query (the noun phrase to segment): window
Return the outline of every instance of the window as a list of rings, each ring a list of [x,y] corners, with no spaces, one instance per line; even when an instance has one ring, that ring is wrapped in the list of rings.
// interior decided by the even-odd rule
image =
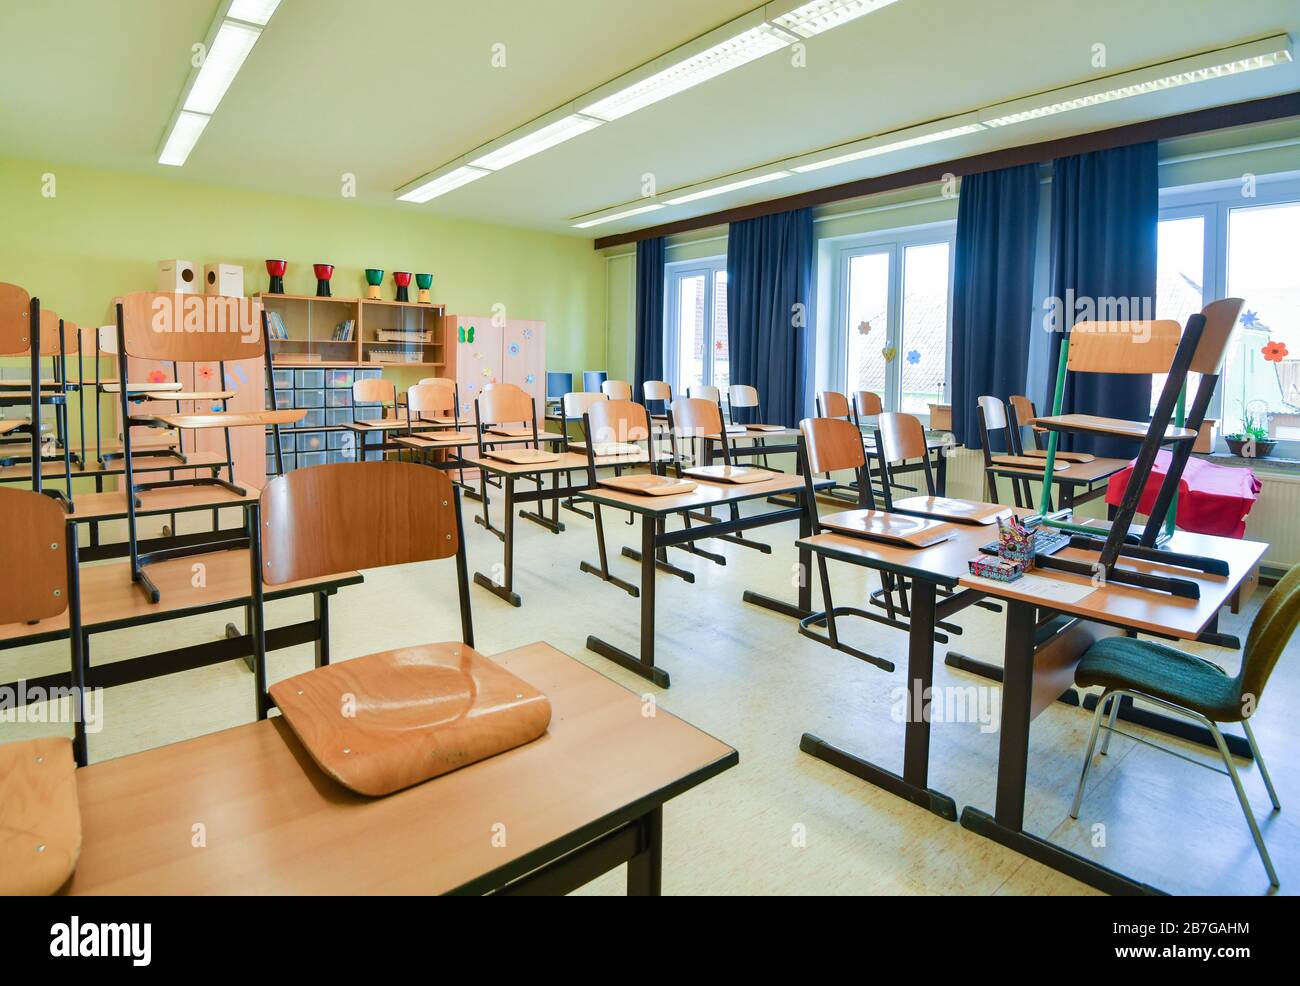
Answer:
[[[690,388],[704,384],[716,386],[725,394],[730,382],[727,325],[727,274],[725,256],[703,260],[676,262],[666,266],[666,309],[665,356],[666,375],[675,395],[686,395]]]
[[[1158,242],[1158,290],[1155,316],[1184,322],[1213,298],[1242,297],[1246,303],[1231,339],[1210,415],[1220,420],[1220,435],[1238,432],[1248,414],[1280,442],[1279,455],[1300,456],[1300,267],[1294,261],[1294,245],[1300,237],[1300,180],[1257,181],[1249,186],[1238,182],[1206,188],[1170,190],[1163,193]],[[1158,394],[1159,378],[1153,389],[1153,401]]]
[[[830,368],[832,380],[847,393],[866,389],[880,394],[886,408],[928,417],[929,404],[945,401],[950,342],[952,275],[955,223],[948,222],[905,230],[893,230],[848,240],[836,249],[834,294],[835,306],[830,330],[834,355]]]

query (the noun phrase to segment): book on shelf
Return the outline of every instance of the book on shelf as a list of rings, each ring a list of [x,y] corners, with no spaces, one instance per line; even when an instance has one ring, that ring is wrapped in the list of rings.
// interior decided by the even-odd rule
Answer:
[[[339,342],[349,342],[353,341],[355,328],[355,319],[347,319],[337,324],[332,337],[332,341]]]
[[[289,339],[289,334],[283,318],[280,312],[275,310],[267,310],[267,318],[270,338],[273,340],[285,340]]]

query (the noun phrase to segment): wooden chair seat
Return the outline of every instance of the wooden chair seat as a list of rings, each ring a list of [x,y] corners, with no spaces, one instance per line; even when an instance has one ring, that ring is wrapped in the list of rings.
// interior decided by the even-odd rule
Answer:
[[[30,380],[24,379],[5,379],[0,381],[0,390],[20,389],[26,391],[30,390]],[[43,388],[57,388],[63,385],[59,381],[48,379],[42,379],[39,385]],[[69,381],[69,385],[75,385],[76,381]]]
[[[179,382],[128,382],[128,393],[146,393],[180,391],[184,386]],[[120,383],[116,380],[100,381],[99,388],[106,393],[120,393]]]
[[[1090,453],[1059,451],[1055,454],[1058,462],[1088,463],[1095,461],[1096,456]],[[1047,455],[1047,450],[1041,449],[1028,449],[1023,452],[1024,455],[1033,458],[1045,459]]]
[[[1066,431],[1108,435],[1140,441],[1147,438],[1150,423],[1082,414],[1064,414],[1035,418],[1035,424],[1051,431]],[[1171,426],[1166,428],[1163,442],[1194,441],[1199,433],[1191,429]]]
[[[370,796],[386,795],[535,740],[545,732],[551,719],[551,704],[541,692],[465,644],[446,641],[376,653],[309,671],[271,686],[270,693],[288,723],[320,768],[348,789]]]
[[[7,434],[15,430],[29,425],[29,419],[7,419],[5,420],[0,420],[0,435]]]
[[[161,425],[174,428],[193,429],[226,428],[249,426],[289,425],[303,420],[308,412],[306,408],[241,412],[203,412],[172,414],[159,414],[132,417],[132,423],[142,425]]]
[[[994,466],[1011,467],[1015,468],[1045,470],[1046,465],[1046,459],[1025,455],[993,455],[990,460]],[[1058,460],[1055,464],[1055,472],[1061,472],[1067,470],[1070,466],[1069,462]]]
[[[155,402],[169,403],[176,401],[213,401],[229,399],[236,395],[236,391],[226,390],[216,391],[185,391],[167,392],[165,397],[149,399]]]
[[[0,895],[48,895],[59,889],[73,873],[81,850],[82,834],[72,742],[63,736],[0,744]]]

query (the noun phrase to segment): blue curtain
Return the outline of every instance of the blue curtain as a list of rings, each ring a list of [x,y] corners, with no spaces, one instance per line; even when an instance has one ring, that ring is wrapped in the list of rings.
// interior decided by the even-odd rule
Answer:
[[[1012,394],[1023,392],[1034,322],[1034,280],[1039,204],[1039,168],[1036,163],[963,177],[960,191],[955,253],[952,334],[952,396],[954,435],[967,448],[980,448],[976,400],[983,395],[993,395],[1004,401]]]
[[[727,253],[728,340],[731,383],[756,386],[767,422],[793,426],[807,413],[813,327],[811,312],[816,254],[812,212],[806,208],[730,224]]]
[[[665,279],[665,241],[663,237],[638,241],[636,267],[636,324],[633,398],[644,400],[643,385],[646,380],[664,380],[664,301]]]
[[[1065,326],[1085,317],[1101,320],[1154,318],[1158,221],[1158,166],[1156,142],[1140,144],[1057,159],[1053,165],[1052,198],[1051,301],[1059,306]],[[1068,375],[1062,410],[1067,413],[1084,413],[1139,420],[1148,420],[1152,378],[1142,375],[1082,373]],[[1089,436],[1073,436],[1073,444],[1064,441],[1062,447],[1119,457],[1132,457],[1138,449],[1134,443]],[[1056,325],[1050,351],[1048,392],[1053,394],[1063,325]],[[1039,408],[1040,413],[1050,413],[1050,407]]]

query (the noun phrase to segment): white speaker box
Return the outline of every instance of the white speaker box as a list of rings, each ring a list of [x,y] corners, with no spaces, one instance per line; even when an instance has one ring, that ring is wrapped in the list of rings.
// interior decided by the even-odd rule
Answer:
[[[176,259],[159,261],[157,265],[157,288],[160,292],[183,293],[199,293],[199,279],[198,270],[194,262]]]
[[[238,297],[244,296],[244,270],[241,265],[221,264],[207,264],[204,268],[204,294]]]

